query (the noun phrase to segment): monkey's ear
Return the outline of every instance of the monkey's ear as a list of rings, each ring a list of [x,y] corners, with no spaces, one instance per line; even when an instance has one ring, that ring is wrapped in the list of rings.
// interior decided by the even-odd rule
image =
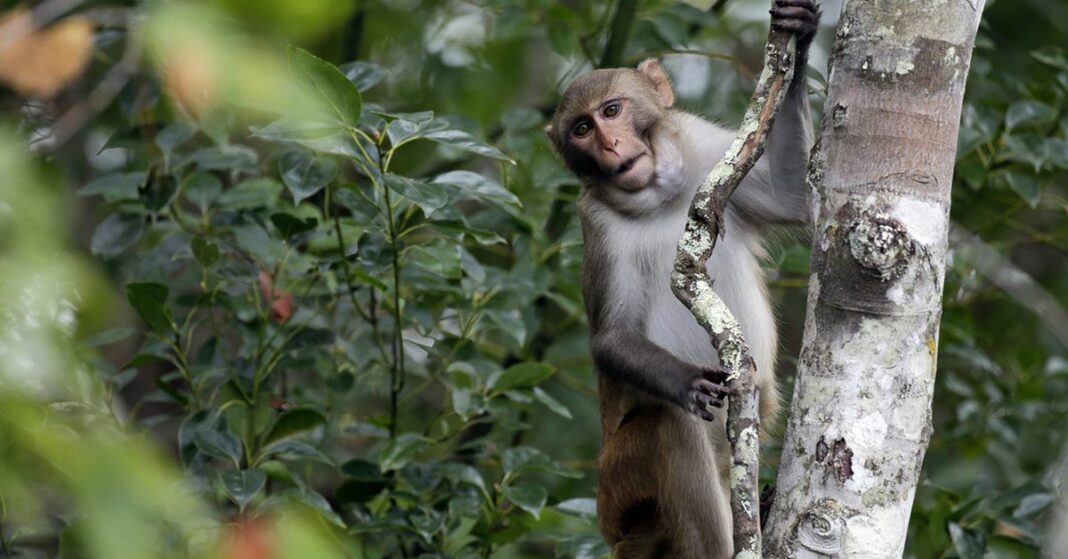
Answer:
[[[652,57],[641,62],[637,69],[642,74],[652,82],[657,99],[662,107],[668,108],[672,107],[675,99],[669,78],[657,60]]]

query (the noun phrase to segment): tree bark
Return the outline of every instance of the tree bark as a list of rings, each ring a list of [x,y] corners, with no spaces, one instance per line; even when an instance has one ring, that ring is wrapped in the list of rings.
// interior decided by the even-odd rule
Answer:
[[[814,231],[805,333],[765,544],[769,557],[900,557],[903,552],[911,507],[929,437],[946,251],[951,184],[964,85],[984,0],[913,2],[901,0],[850,0],[845,6],[836,33],[821,137],[809,165]]]

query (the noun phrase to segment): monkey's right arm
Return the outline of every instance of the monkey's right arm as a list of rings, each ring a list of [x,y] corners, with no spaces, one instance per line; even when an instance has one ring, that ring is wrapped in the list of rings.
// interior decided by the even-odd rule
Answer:
[[[591,340],[592,356],[599,372],[624,382],[640,390],[667,400],[708,421],[712,421],[714,417],[709,407],[721,407],[728,390],[725,385],[726,373],[721,369],[707,369],[684,362],[650,340],[643,334],[632,328],[621,327],[595,333]]]

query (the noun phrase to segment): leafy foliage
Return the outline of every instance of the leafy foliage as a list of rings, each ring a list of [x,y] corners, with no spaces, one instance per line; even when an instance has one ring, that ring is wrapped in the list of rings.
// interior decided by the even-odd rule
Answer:
[[[312,557],[602,557],[608,552],[596,531],[592,476],[599,427],[578,285],[581,238],[573,208],[578,186],[553,158],[541,129],[559,84],[601,59],[613,22],[610,3],[484,2],[226,2],[124,7],[144,28],[104,25],[96,30],[97,55],[81,82],[88,88],[125,79],[113,100],[100,96],[79,129],[66,131],[65,102],[18,102],[17,124],[35,138],[52,137],[33,158],[2,137],[0,160],[11,179],[1,185],[4,266],[0,276],[0,547],[16,556],[40,557],[42,540],[63,557],[303,556]],[[1065,348],[1039,301],[982,266],[958,245],[947,282],[932,445],[915,503],[908,553],[915,557],[1033,557],[1055,489],[1044,476],[1065,441]],[[1011,25],[1024,11],[1000,1],[989,8],[973,65],[961,134],[953,204],[956,226],[1003,256],[1055,302],[1068,300],[1065,268],[1068,64],[1058,42],[1056,6],[1042,27]],[[659,0],[641,3],[621,55],[626,64],[663,54],[683,105],[727,121],[741,114],[766,29],[765,5],[736,0],[723,12]],[[767,267],[783,318],[784,356],[797,353],[809,256],[803,244],[788,240],[774,247]],[[819,107],[824,79],[814,72],[814,104]],[[146,65],[126,69],[140,45]],[[145,440],[169,450],[161,459]],[[56,200],[78,209],[70,217]]]

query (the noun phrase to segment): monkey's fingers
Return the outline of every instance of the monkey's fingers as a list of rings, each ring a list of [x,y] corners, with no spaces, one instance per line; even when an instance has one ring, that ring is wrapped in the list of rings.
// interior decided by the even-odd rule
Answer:
[[[715,416],[710,407],[722,407],[722,400],[716,401],[716,399],[707,395],[696,391],[691,393],[690,411],[705,421],[715,421]]]
[[[815,11],[810,11],[804,8],[794,7],[777,7],[770,10],[772,16],[772,25],[783,27],[793,26],[802,29],[814,29],[818,20],[818,15]]]
[[[702,378],[716,384],[724,384],[727,382],[729,375],[729,371],[725,368],[721,366],[711,367],[705,368],[702,374]]]
[[[820,14],[814,3],[806,0],[777,0],[775,7],[770,10],[772,17],[771,23],[772,27],[790,32],[805,38],[811,37],[817,30]]]
[[[775,6],[788,6],[803,7],[814,11],[818,9],[818,6],[815,0],[775,0]]]
[[[726,385],[703,379],[694,382],[694,390],[702,395],[707,397],[713,400],[716,407],[721,407],[724,398],[730,395],[730,390]]]

